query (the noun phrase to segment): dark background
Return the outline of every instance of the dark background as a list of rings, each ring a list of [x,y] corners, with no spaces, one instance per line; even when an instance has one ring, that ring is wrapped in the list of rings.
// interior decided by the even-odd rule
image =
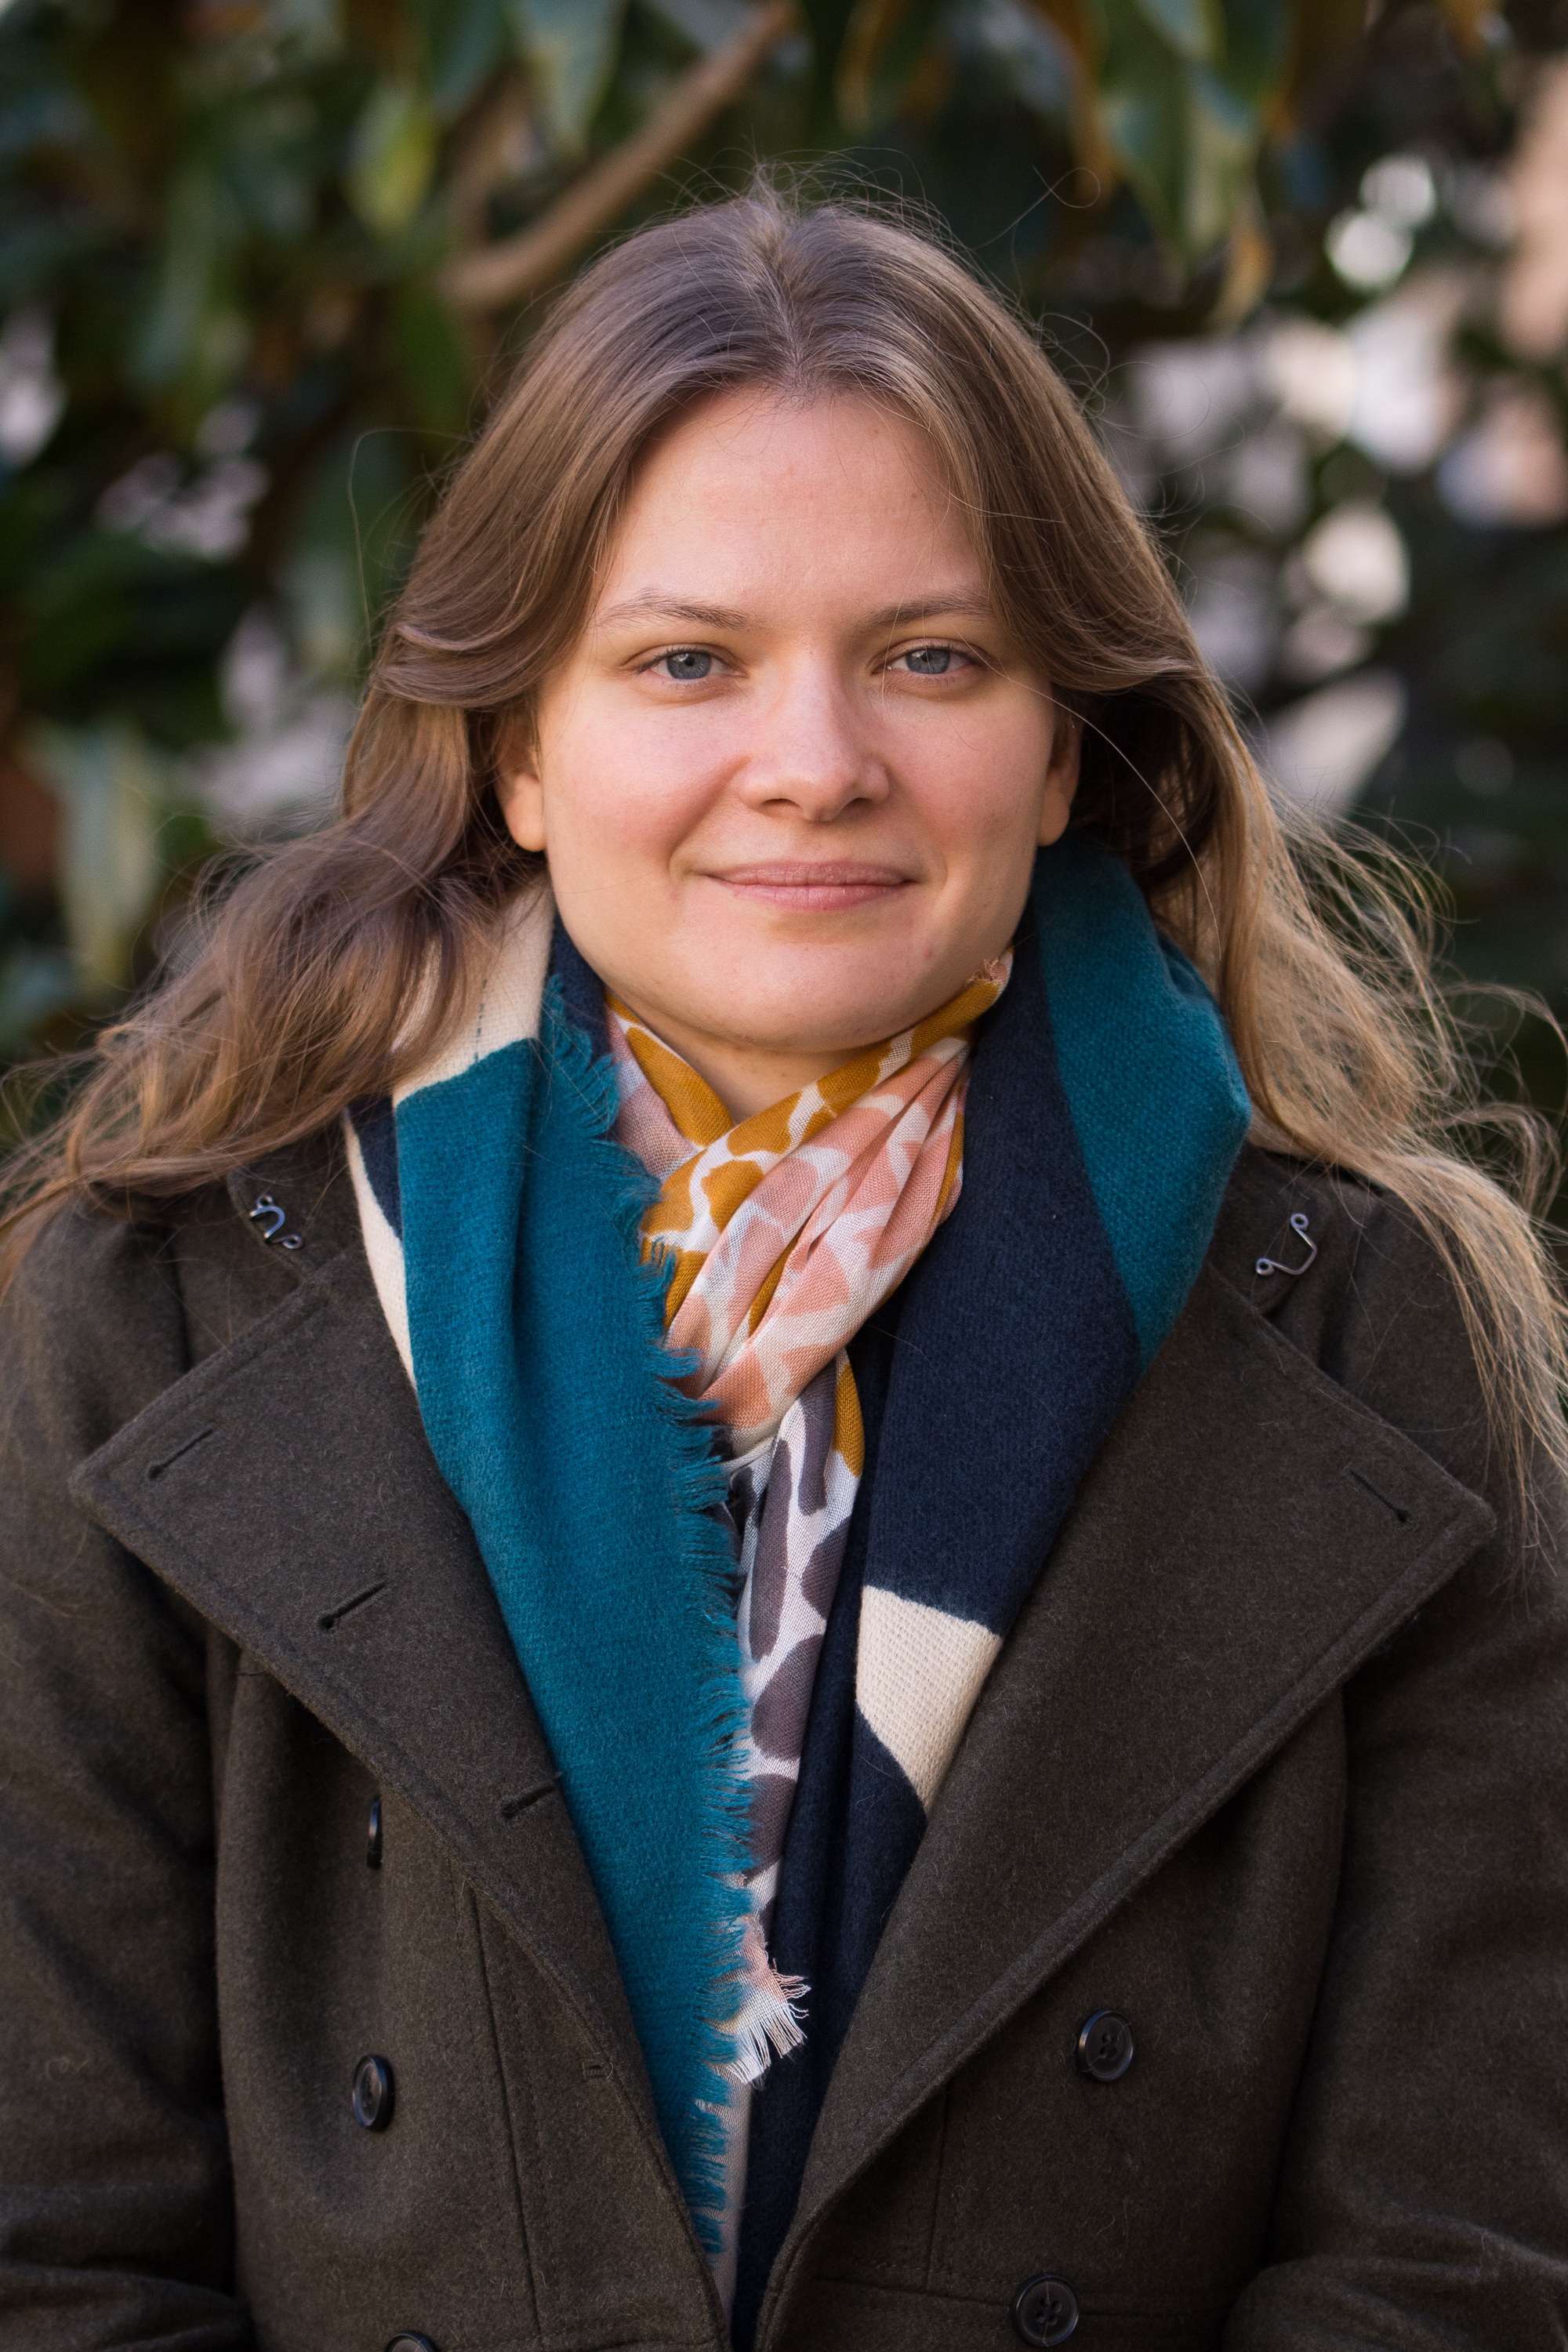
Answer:
[[[1286,793],[1398,833],[1428,857],[1460,978],[1529,989],[1568,1013],[1568,0],[1529,0],[1501,15],[1453,0],[858,0],[761,6],[699,0],[0,0],[0,1062],[78,1044],[175,940],[195,876],[212,856],[318,822],[328,808],[368,642],[443,477],[552,289],[605,241],[689,192],[739,185],[758,156],[934,209],[983,269],[1037,319],[1160,532],[1199,630]],[[1561,1108],[1565,1066],[1547,1022],[1470,1002],[1541,1102]]]

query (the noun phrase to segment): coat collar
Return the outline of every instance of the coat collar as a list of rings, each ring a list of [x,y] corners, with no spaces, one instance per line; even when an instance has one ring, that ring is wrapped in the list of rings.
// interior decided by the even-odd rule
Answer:
[[[1262,1313],[1278,1276],[1243,1296],[1210,1260],[1171,1337],[1102,1449],[983,1696],[889,1922],[830,2085],[769,2310],[827,2207],[915,2111],[1475,1549],[1492,1525],[1489,1508],[1404,1435],[1369,1413],[1274,1330]],[[652,2103],[609,1943],[546,1746],[467,1522],[438,1475],[371,1282],[345,1182],[327,1184],[310,1158],[236,1178],[230,1192],[258,1249],[279,1255],[250,1211],[268,1192],[301,1235],[291,1294],[174,1386],[79,1468],[72,1490],[87,1510],[271,1673],[426,1820],[571,2004],[607,2057],[656,2147]],[[1215,1248],[1289,1257],[1286,1187],[1247,1157]],[[343,1527],[357,1530],[353,1566],[344,1570]],[[1132,1717],[1158,1735],[1129,1741]]]
[[[833,2200],[886,2147],[906,2122],[1468,1557],[1495,1524],[1489,1507],[1394,1428],[1374,1417],[1279,1335],[1210,1257],[1174,1329],[1101,1450],[984,1692],[883,1937],[829,2085],[791,2227],[757,2334],[762,2345],[805,2244]],[[1292,1256],[1282,1185],[1248,1156],[1217,1239],[1245,1276],[1271,1241]],[[1277,1278],[1253,1286],[1271,1304]]]
[[[663,2161],[647,2077],[597,1901],[559,1790],[559,1779],[467,1519],[439,1475],[370,1276],[346,1179],[325,1181],[321,1155],[302,1154],[237,1174],[228,1190],[245,1228],[273,1264],[258,1287],[270,1299],[280,1265],[297,1276],[288,1296],[174,1384],[77,1470],[72,1495],[106,1528],[268,1670],[427,1822],[562,1991],[626,2088]],[[279,1202],[286,1218],[252,1214],[258,1200]],[[283,1237],[298,1233],[300,1246],[284,1259]]]

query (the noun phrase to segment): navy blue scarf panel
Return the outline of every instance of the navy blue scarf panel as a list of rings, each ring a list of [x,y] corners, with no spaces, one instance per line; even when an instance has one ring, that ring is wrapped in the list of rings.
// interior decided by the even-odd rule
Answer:
[[[853,2011],[856,1991],[831,1961],[842,1944],[860,1942],[865,1929],[846,1869],[847,1802],[856,1719],[855,1683],[861,1591],[868,1555],[871,1500],[898,1340],[899,1316],[912,1274],[848,1348],[865,1433],[864,1468],[817,1666],[774,1916],[772,1948],[776,1966],[811,1985],[809,2030],[805,2042],[773,2063],[753,2094],[749,2160],[731,2329],[734,2352],[750,2352],[771,2267],[792,2220],[817,2116]],[[900,1775],[905,1803],[914,1802]]]
[[[826,2085],[888,1917],[925,1828],[925,1811],[855,1706],[855,1677],[861,1589],[879,1583],[1005,1633],[1038,1573],[1056,1532],[1139,1372],[1138,1332],[1077,1144],[1053,1042],[1033,913],[1020,926],[1013,982],[976,1035],[965,1118],[963,1186],[958,1206],[898,1292],[897,1338],[870,1355],[861,1410],[879,1425],[858,1496],[839,1590],[825,1642],[781,1877],[773,1941],[775,1965],[809,1983],[807,2042],[772,2067],[754,2101],[732,2338],[737,2352],[750,2352],[765,2283],[789,2223]]]
[[[561,990],[562,1010],[568,1023],[584,1036],[595,1063],[606,1058],[610,1050],[603,983],[585,961],[557,916],[552,938],[550,971]]]

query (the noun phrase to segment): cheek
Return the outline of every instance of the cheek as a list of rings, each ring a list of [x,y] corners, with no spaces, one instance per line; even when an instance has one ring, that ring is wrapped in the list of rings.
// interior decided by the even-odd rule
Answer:
[[[926,822],[955,855],[1022,839],[1032,842],[1039,825],[1052,741],[1051,717],[1029,701],[984,715],[955,712],[951,729],[925,731],[913,740],[904,772]]]
[[[590,858],[599,866],[663,860],[700,820],[712,795],[690,742],[677,741],[671,730],[596,722],[591,713],[581,712],[544,751],[547,823],[552,854]]]

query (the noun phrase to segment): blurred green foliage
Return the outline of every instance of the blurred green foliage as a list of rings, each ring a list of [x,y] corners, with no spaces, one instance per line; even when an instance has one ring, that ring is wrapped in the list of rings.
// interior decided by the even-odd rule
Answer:
[[[537,229],[758,21],[742,0],[0,0],[0,1053],[75,1034],[171,941],[192,874],[215,846],[316,821],[326,808],[367,645],[442,478],[567,264],[497,310],[459,299],[460,263]],[[1505,18],[1463,0],[805,0],[729,100],[600,229],[599,244],[687,191],[739,185],[758,155],[849,174],[935,210],[986,271],[1037,318],[1161,529],[1215,660],[1262,730],[1337,678],[1396,680],[1404,725],[1371,778],[1365,806],[1435,849],[1457,894],[1460,961],[1568,1003],[1568,537],[1547,496],[1531,514],[1486,512],[1452,470],[1501,388],[1565,414],[1562,351],[1521,352],[1500,332],[1494,297],[1514,234],[1503,167],[1541,65],[1568,45],[1564,0],[1524,0]],[[1384,366],[1384,405],[1425,396],[1388,378],[1388,320],[1427,288],[1427,368],[1447,383],[1447,425],[1413,455],[1313,393],[1314,371]],[[1376,599],[1332,582],[1321,525],[1348,516],[1372,564],[1403,547],[1408,589]],[[1279,341],[1292,321],[1328,341]]]

